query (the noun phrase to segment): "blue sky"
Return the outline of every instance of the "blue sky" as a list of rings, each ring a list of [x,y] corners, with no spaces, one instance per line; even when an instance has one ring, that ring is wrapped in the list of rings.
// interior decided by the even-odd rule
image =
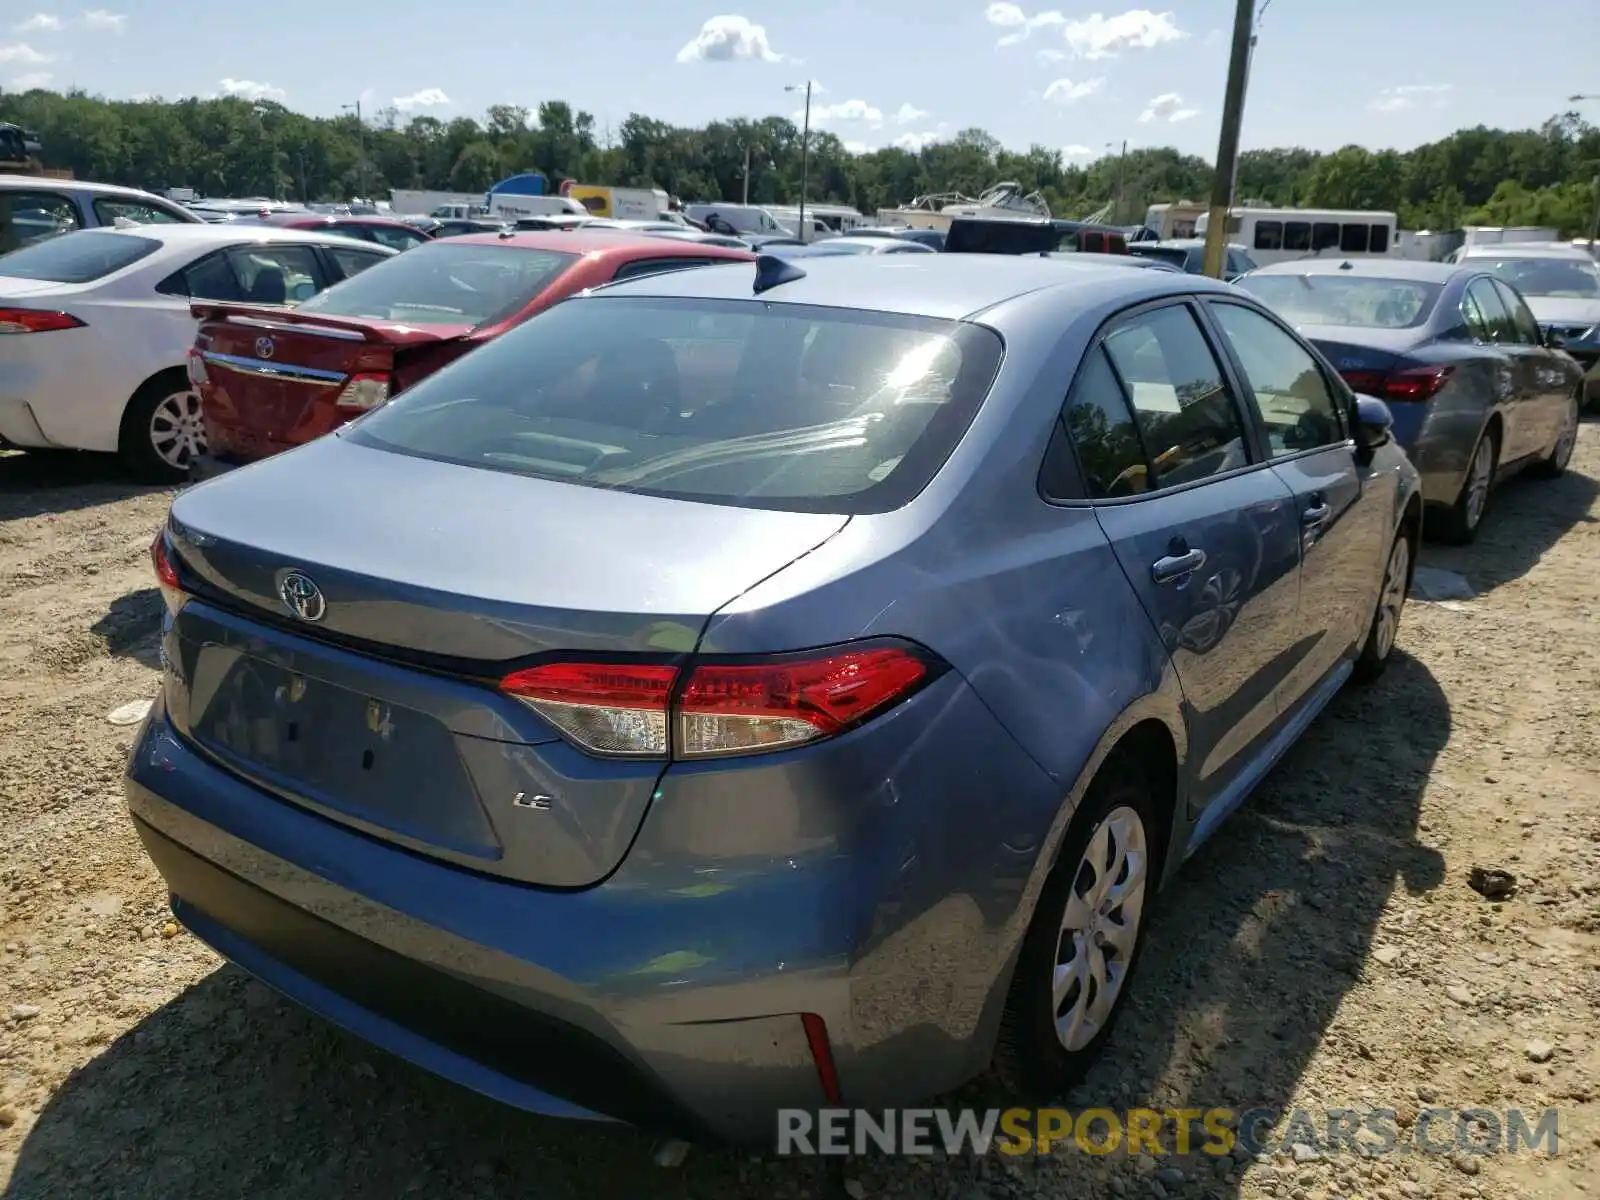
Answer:
[[[640,0],[568,5],[403,6],[371,0],[273,0],[233,5],[209,0],[125,0],[108,9],[64,8],[48,0],[8,0],[0,26],[0,83],[9,88],[76,86],[111,97],[233,94],[270,97],[309,114],[329,114],[360,97],[369,110],[392,104],[411,114],[479,115],[489,104],[564,99],[595,114],[602,131],[633,112],[696,125],[720,116],[799,113],[784,85],[815,79],[814,122],[856,146],[910,145],[976,125],[1018,148],[1037,142],[1081,159],[1104,154],[1107,144],[1170,145],[1209,157],[1214,153],[1233,9],[1227,0],[1187,0],[1149,9],[1096,3],[1052,9],[998,0],[921,0],[921,5],[844,0],[778,5],[766,0],[704,0],[705,10]],[[1477,0],[1270,0],[1262,20],[1243,134],[1245,148],[1299,145],[1326,150],[1349,142],[1406,148],[1473,124],[1526,128],[1565,108],[1571,92],[1600,92],[1593,0],[1545,0],[1532,43],[1518,43],[1504,7]],[[1600,119],[1600,102],[1582,106],[1591,120]]]

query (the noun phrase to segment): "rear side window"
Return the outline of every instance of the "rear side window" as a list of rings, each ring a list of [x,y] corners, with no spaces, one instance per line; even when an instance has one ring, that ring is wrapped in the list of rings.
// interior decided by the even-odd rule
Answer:
[[[1086,463],[1106,455],[1091,483],[1103,490],[1090,493],[1102,499],[1184,484],[1247,465],[1250,461],[1240,409],[1192,313],[1184,305],[1139,312],[1105,335],[1102,346],[1109,372],[1102,373],[1092,356],[1086,364],[1088,383],[1075,386],[1068,413],[1068,427],[1077,441],[1085,435],[1080,423],[1089,421],[1091,430],[1104,426],[1113,445],[1086,450],[1079,440],[1080,454]],[[1123,410],[1133,417],[1145,459],[1141,462],[1127,462],[1128,440],[1120,431]],[[1087,405],[1105,415],[1077,411]],[[1116,393],[1110,392],[1108,380],[1118,385]]]
[[[435,241],[396,256],[333,287],[301,305],[302,311],[418,324],[479,325],[507,318],[527,305],[578,259],[575,254],[495,244],[464,243],[453,240]]]
[[[708,259],[673,257],[658,257],[635,260],[618,265],[612,280],[617,281],[707,265],[713,261]]]
[[[315,255],[308,245],[252,245],[227,249],[210,254],[164,280],[156,289],[166,294],[187,296],[193,299],[275,305],[297,302],[315,294],[319,287],[319,275]]]
[[[346,279],[355,276],[370,267],[388,259],[389,255],[353,247],[328,245],[322,248],[333,261],[341,278]]]
[[[82,224],[76,207],[71,198],[56,193],[9,190],[0,191],[0,254],[56,235],[77,229]]]
[[[157,205],[142,201],[107,197],[98,197],[92,203],[96,217],[102,225],[111,225],[120,219],[140,224],[162,224],[187,223],[184,217]]]
[[[989,391],[1003,354],[997,334],[978,325],[851,310],[745,301],[600,295],[564,301],[411,388],[343,434],[363,444],[465,465],[613,489],[750,507],[849,514],[890,511],[917,495],[949,456]]]
[[[419,231],[389,226],[368,226],[367,231],[371,239],[379,244],[398,251],[404,251],[420,245],[430,240],[427,236]]]
[[[128,234],[93,230],[85,230],[36,242],[0,257],[0,276],[72,284],[88,283],[128,267],[159,249],[161,242]]]

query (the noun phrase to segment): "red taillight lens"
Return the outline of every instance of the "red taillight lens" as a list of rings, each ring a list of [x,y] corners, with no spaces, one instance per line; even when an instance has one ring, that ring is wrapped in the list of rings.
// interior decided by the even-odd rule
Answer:
[[[1443,388],[1455,369],[1450,363],[1412,368],[1392,373],[1384,381],[1383,399],[1406,402],[1425,401],[1431,398]]]
[[[1379,371],[1344,371],[1341,376],[1354,391],[1378,398],[1383,396],[1385,381],[1385,374]]]
[[[390,380],[388,374],[374,373],[361,373],[351,377],[336,400],[337,408],[349,414],[360,414],[376,408],[387,402],[390,394]]]
[[[169,610],[175,611],[182,602],[185,594],[174,564],[167,541],[166,530],[158,532],[151,546],[151,555],[152,563],[164,600]]]
[[[835,734],[900,698],[923,682],[929,668],[922,659],[899,647],[880,647],[755,664],[726,665],[707,663],[696,666],[676,706],[677,751],[685,757],[752,752],[796,745]]]
[[[668,708],[678,669],[670,665],[587,663],[548,663],[513,673],[501,681],[500,688],[530,706],[582,749],[605,755],[663,757],[668,752]]]
[[[909,646],[877,644],[733,663],[702,660],[693,666],[677,696],[678,668],[669,665],[580,662],[550,663],[516,672],[501,680],[500,689],[528,704],[581,749],[610,756],[699,758],[761,752],[794,747],[838,734],[909,696],[936,674],[934,663]]]
[[[84,322],[69,313],[59,311],[9,307],[0,307],[0,335],[45,332],[87,327]]]

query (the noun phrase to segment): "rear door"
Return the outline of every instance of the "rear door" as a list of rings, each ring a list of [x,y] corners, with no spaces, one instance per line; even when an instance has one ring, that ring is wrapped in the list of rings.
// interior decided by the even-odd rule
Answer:
[[[1256,435],[1192,305],[1181,300],[1138,309],[1115,319],[1086,357],[1068,402],[1066,419],[1101,526],[1136,594],[1168,651],[1190,708],[1191,799],[1195,809],[1236,799],[1245,772],[1279,722],[1279,691],[1295,669],[1299,580],[1298,520],[1293,491],[1263,462]]]
[[[1527,351],[1537,348],[1524,343],[1492,277],[1484,275],[1471,281],[1466,288],[1466,298],[1479,315],[1482,330],[1487,333],[1488,343],[1501,353],[1508,368],[1509,378],[1501,391],[1504,426],[1498,461],[1503,464],[1521,457],[1539,443],[1538,426],[1540,403],[1538,367]]]
[[[1256,308],[1232,301],[1209,300],[1205,303],[1266,434],[1266,452],[1277,475],[1293,490],[1300,543],[1299,641],[1296,665],[1285,692],[1284,703],[1293,707],[1342,663],[1367,628],[1388,546],[1387,509],[1382,504],[1362,504],[1364,482],[1339,398],[1342,393],[1298,337]]]
[[[1527,423],[1528,440],[1521,450],[1525,454],[1541,454],[1554,443],[1557,433],[1565,420],[1572,391],[1569,372],[1564,362],[1565,356],[1546,347],[1536,319],[1518,291],[1503,280],[1495,279],[1493,284],[1502,301],[1517,335],[1518,354],[1526,358],[1533,398]]]

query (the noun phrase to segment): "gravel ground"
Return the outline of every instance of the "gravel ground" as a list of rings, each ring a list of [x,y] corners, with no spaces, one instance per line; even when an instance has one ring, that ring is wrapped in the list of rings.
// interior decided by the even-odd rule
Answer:
[[[1393,670],[1375,689],[1342,695],[1163,901],[1133,1001],[1108,1055],[1074,1101],[1151,1107],[1394,1108],[1404,1129],[1429,1105],[1562,1110],[1559,1155],[1166,1157],[1162,1160],[1064,1153],[1041,1159],[852,1160],[838,1168],[701,1149],[675,1172],[648,1165],[649,1141],[634,1133],[534,1120],[422,1075],[287,1005],[169,924],[161,881],[141,853],[121,805],[119,774],[132,732],[107,720],[115,707],[153,693],[159,607],[146,552],[169,496],[126,486],[98,463],[0,455],[0,1183],[6,1197],[141,1198],[417,1196],[857,1198],[1277,1197],[1281,1200],[1600,1197],[1600,583],[1600,426],[1588,424],[1564,480],[1508,484],[1475,549],[1426,552],[1425,563],[1466,575],[1474,598],[1409,606]],[[1517,876],[1515,894],[1492,903],[1468,887],[1473,867],[1499,867]],[[965,1101],[1004,1103],[977,1086]]]

